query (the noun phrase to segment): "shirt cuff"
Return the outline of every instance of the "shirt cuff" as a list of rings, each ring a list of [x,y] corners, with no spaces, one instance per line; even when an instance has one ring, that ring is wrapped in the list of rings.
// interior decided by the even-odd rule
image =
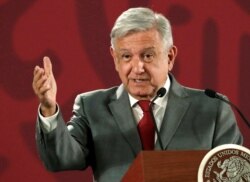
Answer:
[[[60,106],[56,105],[57,110],[56,108],[56,113],[53,115],[48,117],[44,117],[41,113],[40,106],[41,108],[40,104],[38,110],[38,115],[40,119],[41,123],[41,127],[42,129],[45,133],[51,132],[53,130],[57,127],[57,121],[56,119],[59,114],[59,107]]]

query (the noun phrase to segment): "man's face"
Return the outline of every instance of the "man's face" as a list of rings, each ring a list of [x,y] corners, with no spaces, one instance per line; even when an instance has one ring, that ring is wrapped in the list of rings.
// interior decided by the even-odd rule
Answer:
[[[120,78],[126,89],[133,97],[139,100],[142,99],[149,99],[155,96],[157,90],[165,84],[169,72],[173,67],[174,61],[177,51],[176,47],[174,46],[168,50],[163,46],[163,42],[161,37],[159,33],[154,29],[148,31],[142,32],[133,33],[121,38],[118,38],[115,43],[114,48],[115,49],[111,48],[111,53],[114,59],[115,66],[116,70],[119,74]]]

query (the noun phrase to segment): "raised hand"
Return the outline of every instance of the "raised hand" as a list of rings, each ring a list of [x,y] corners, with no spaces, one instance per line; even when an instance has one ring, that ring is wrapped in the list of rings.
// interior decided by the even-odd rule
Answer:
[[[52,64],[49,58],[44,56],[43,61],[43,68],[36,66],[34,69],[33,84],[32,82],[33,89],[36,95],[37,95],[41,105],[41,111],[44,116],[49,116],[53,115],[56,111],[56,99],[57,87],[55,79],[53,73],[52,68]]]

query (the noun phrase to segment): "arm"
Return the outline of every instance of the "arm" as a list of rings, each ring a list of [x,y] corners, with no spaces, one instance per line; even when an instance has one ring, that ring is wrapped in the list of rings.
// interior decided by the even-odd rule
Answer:
[[[71,134],[63,119],[60,110],[59,113],[55,119],[57,123],[57,127],[50,132],[44,132],[40,125],[41,125],[41,120],[38,116],[36,132],[36,140],[39,154],[41,159],[48,170],[52,171],[71,170],[78,169],[82,169],[86,168],[89,164],[88,159],[89,152],[88,148],[80,144],[85,142],[82,141],[86,141],[85,144],[88,143],[87,140],[88,136],[87,135],[89,132],[88,127],[85,127],[85,132],[83,132],[86,140],[80,139],[81,143],[77,141],[77,139],[73,136]],[[77,123],[80,118],[73,121]]]
[[[55,79],[53,74],[51,61],[48,57],[44,57],[43,62],[44,68],[42,68],[38,66],[35,67],[33,75],[33,81],[32,85],[34,92],[37,96],[39,100],[41,105],[40,106],[42,115],[46,117],[53,115],[56,111],[56,101],[57,87]]]
[[[62,117],[60,109],[58,113],[54,118],[52,122],[57,126],[51,130],[53,131],[46,132],[43,127],[41,122],[42,122],[39,116],[37,120],[36,135],[36,140],[39,154],[47,169],[54,171],[62,170],[77,169],[82,169],[87,167],[88,149],[80,144],[75,137],[71,135]],[[54,115],[56,111],[56,97],[57,89],[56,82],[53,75],[51,62],[49,58],[45,57],[43,61],[45,67],[43,68],[36,66],[34,70],[33,85],[32,83],[33,89],[38,98],[40,102],[40,109],[41,113],[44,117],[48,117]],[[88,127],[82,126],[81,130],[83,130],[85,135],[85,139],[88,140]],[[77,124],[79,122],[76,120],[81,120],[81,116],[74,119]]]

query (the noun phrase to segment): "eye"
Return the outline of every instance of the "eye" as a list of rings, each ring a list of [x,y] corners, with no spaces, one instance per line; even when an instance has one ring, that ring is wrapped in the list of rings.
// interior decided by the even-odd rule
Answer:
[[[154,57],[154,54],[152,53],[144,53],[142,56],[143,61],[148,62],[149,62],[153,61]]]
[[[122,62],[123,61],[127,61],[131,60],[132,55],[125,53],[127,54],[122,54],[121,57]]]

